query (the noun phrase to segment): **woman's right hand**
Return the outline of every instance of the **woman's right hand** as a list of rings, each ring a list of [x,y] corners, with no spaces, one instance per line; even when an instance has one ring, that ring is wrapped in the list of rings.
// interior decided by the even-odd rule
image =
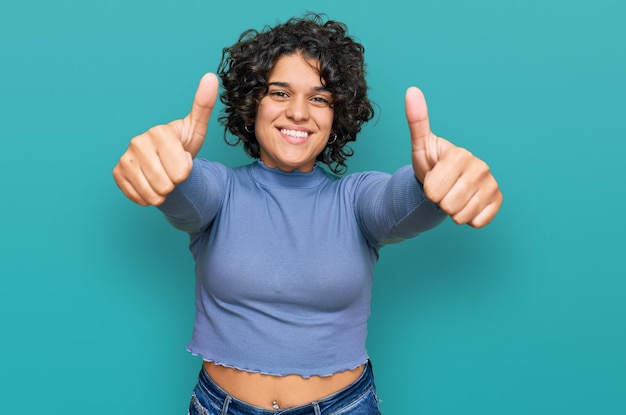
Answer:
[[[132,138],[128,148],[120,158],[113,170],[113,174],[116,184],[131,201],[144,206],[162,204],[167,196],[177,184],[185,180],[191,172],[194,158],[204,143],[210,116],[216,101],[219,84],[216,75],[209,73],[202,77],[195,95],[191,111],[185,118],[172,121],[167,124],[154,126],[144,133]]]

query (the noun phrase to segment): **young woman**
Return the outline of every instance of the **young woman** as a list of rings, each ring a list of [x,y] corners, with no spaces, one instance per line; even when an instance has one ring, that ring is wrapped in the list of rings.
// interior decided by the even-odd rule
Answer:
[[[220,97],[225,108],[219,120],[255,161],[235,169],[195,157],[203,143],[218,90],[218,78],[211,73],[202,77],[190,113],[183,119],[157,126],[134,138],[114,169],[114,178],[125,195],[140,205],[157,205],[172,225],[190,234],[190,249],[196,262],[196,317],[189,352],[203,356],[203,365],[190,407],[190,414],[379,414],[370,361],[365,346],[374,266],[381,246],[410,238],[439,224],[447,215],[458,223],[481,228],[492,220],[502,203],[502,194],[487,165],[467,151],[431,133],[425,101],[417,87],[406,90],[406,114],[412,142],[412,165],[403,167],[393,174],[368,172],[340,176],[352,151],[345,145],[355,140],[362,125],[374,116],[368,97],[362,46],[349,36],[344,24],[308,14],[262,31],[246,30],[235,45],[225,49],[218,71],[224,89]]]

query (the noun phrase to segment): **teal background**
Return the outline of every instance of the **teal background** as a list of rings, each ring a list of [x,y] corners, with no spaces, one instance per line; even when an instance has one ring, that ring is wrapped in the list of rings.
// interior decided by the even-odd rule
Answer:
[[[0,6],[0,241],[0,413],[184,414],[201,361],[184,351],[193,323],[193,266],[185,235],[170,228],[156,209],[133,206],[116,188],[110,172],[131,137],[154,125],[185,115],[201,74],[216,68],[223,47],[234,42],[241,30],[275,23],[308,10],[319,11],[344,22],[365,45],[372,99],[379,105],[378,117],[361,134],[350,170],[393,170],[410,161],[408,133],[403,111],[403,94],[409,85],[422,86],[430,106],[432,131],[470,149],[490,164],[506,198],[499,216],[485,229],[477,230],[447,222],[419,238],[383,249],[376,275],[369,344],[384,414],[626,414],[626,344],[625,189],[626,3],[620,0],[418,1],[339,2],[253,1],[238,2],[117,0],[87,1],[3,0]],[[212,122],[202,156],[233,165],[247,162],[241,151],[224,145],[218,123]]]

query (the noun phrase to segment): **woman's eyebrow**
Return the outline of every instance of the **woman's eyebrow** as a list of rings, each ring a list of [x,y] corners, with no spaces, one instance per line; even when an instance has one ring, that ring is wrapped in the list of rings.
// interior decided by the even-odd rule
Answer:
[[[268,86],[276,86],[284,88],[290,88],[291,84],[287,82],[275,81],[274,82],[270,82],[269,81]],[[320,85],[313,88],[314,91],[319,92],[329,92],[328,88],[325,87]]]
[[[280,82],[276,81],[274,82],[270,82],[269,81],[268,86],[277,86],[286,88],[290,87],[290,84],[286,82]]]

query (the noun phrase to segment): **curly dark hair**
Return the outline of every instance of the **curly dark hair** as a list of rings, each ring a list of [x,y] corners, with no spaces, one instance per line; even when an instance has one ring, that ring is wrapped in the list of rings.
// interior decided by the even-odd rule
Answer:
[[[261,32],[251,28],[241,34],[237,43],[224,49],[218,71],[224,89],[220,96],[221,101],[225,106],[218,121],[225,127],[224,137],[227,143],[234,146],[242,143],[247,154],[255,158],[260,157],[259,144],[253,131],[248,131],[254,123],[259,103],[267,93],[269,74],[281,56],[300,53],[305,57],[319,61],[319,72],[322,83],[332,94],[334,115],[332,130],[337,137],[317,156],[317,161],[326,164],[336,174],[344,173],[347,167],[344,160],[353,155],[353,150],[347,146],[348,142],[354,141],[363,124],[373,118],[374,110],[367,96],[367,86],[365,78],[364,47],[348,35],[346,25],[340,22],[329,20],[323,15],[308,13],[300,18],[292,18],[273,27],[266,26]],[[227,131],[237,138],[233,143],[226,138]]]

